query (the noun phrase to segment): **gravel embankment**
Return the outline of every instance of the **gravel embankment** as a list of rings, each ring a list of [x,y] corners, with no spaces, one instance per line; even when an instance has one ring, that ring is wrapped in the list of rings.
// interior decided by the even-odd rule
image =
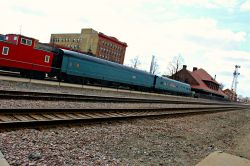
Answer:
[[[185,165],[189,166],[196,164],[210,153],[216,150],[220,150],[229,153],[250,159],[250,146],[249,142],[250,130],[250,111],[236,111],[234,112],[229,112],[173,118],[145,118],[130,120],[124,120],[99,123],[91,123],[64,127],[60,126],[55,128],[46,128],[23,129],[9,132],[3,130],[0,134],[0,149],[3,153],[8,161],[12,165],[94,165]]]

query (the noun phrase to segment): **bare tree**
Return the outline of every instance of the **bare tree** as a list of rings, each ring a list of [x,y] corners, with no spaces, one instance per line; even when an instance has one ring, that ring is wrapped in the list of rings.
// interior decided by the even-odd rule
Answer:
[[[130,60],[130,64],[132,64],[130,66],[137,69],[138,67],[141,63],[139,59],[139,56],[138,56],[134,57],[134,58]]]
[[[219,87],[222,91],[225,86],[223,83],[222,83],[219,83]]]
[[[244,98],[242,95],[238,95],[237,99],[239,102],[243,101],[243,97]]]
[[[175,74],[180,70],[181,70],[182,67],[184,63],[184,58],[179,54],[178,56],[174,56],[171,62],[169,62],[168,68],[169,72],[169,76],[173,76]]]

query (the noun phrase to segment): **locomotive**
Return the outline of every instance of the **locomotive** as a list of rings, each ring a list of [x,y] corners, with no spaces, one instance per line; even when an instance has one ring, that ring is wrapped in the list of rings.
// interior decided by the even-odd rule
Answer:
[[[56,78],[58,81],[62,81],[74,83],[91,84],[97,84],[103,86],[109,86],[118,88],[123,87],[134,89],[136,90],[151,91],[169,94],[191,96],[191,88],[189,84],[184,83],[164,77],[151,74],[147,72],[135,69],[119,64],[88,55],[83,53],[54,47],[53,45],[39,43],[38,40],[21,35],[9,34],[4,36],[0,37],[0,50],[2,50],[0,57],[0,69],[20,72],[20,76],[38,79],[43,79],[47,76]]]

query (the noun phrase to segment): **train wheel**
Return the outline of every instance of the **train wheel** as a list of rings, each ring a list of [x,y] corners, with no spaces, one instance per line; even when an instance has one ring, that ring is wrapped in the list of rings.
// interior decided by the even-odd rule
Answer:
[[[30,74],[30,78],[42,80],[45,78],[45,73],[34,71],[33,70]]]
[[[26,77],[25,72],[20,72],[20,76],[22,77]]]
[[[25,78],[29,78],[30,76],[30,72],[26,71],[21,71],[20,73],[21,77]]]

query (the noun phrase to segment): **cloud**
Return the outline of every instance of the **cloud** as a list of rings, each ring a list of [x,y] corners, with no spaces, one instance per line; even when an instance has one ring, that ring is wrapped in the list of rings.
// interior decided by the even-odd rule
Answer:
[[[194,66],[206,69],[213,77],[216,73],[219,82],[223,82],[227,87],[231,87],[232,76],[223,74],[224,73],[233,73],[235,63],[242,65],[240,72],[245,76],[244,79],[239,77],[240,82],[239,89],[242,93],[246,89],[250,90],[244,81],[250,81],[248,69],[249,52],[240,50],[242,44],[248,43],[247,28],[240,31],[233,30],[231,26],[226,26],[222,27],[220,22],[208,14],[205,18],[201,15],[194,17],[186,13],[180,12],[183,6],[188,6],[192,8],[234,8],[238,1],[232,0],[191,0],[187,1],[183,0],[173,0],[169,1],[161,0],[153,0],[121,1],[114,0],[100,1],[94,0],[90,1],[84,0],[72,0],[71,2],[55,0],[54,1],[44,0],[40,2],[27,0],[20,2],[17,0],[11,0],[3,4],[1,11],[5,15],[0,15],[0,19],[5,23],[0,28],[0,33],[19,33],[19,26],[22,25],[22,34],[36,38],[43,42],[49,42],[50,34],[55,33],[80,33],[81,28],[91,28],[117,38],[122,41],[128,43],[128,47],[126,52],[125,63],[128,64],[133,57],[138,56],[143,64],[139,66],[143,70],[149,70],[152,55],[156,55],[160,69],[161,74],[166,73],[168,64],[174,56],[181,54],[190,69]]]
[[[210,45],[211,44],[216,41],[233,42],[242,42],[246,40],[246,33],[244,32],[233,32],[232,30],[219,28],[218,24],[216,20],[211,18],[200,18],[198,19],[182,19],[174,22],[170,25],[171,27],[170,29],[175,31],[177,30],[176,28],[178,27],[178,35],[188,39],[195,38],[199,41],[199,39],[202,40],[210,41]]]
[[[202,63],[202,67],[204,67],[212,76],[216,74],[218,82],[222,82],[225,84],[225,88],[230,88],[233,78],[233,74],[235,67],[235,65],[240,65],[241,67],[239,70],[240,74],[241,73],[238,79],[239,83],[238,89],[241,94],[248,95],[247,92],[250,92],[250,88],[247,85],[250,80],[250,71],[248,70],[250,67],[250,52],[240,51],[217,50],[216,50],[210,50],[210,51],[204,54],[204,62],[206,63]]]
[[[32,9],[26,7],[18,6],[14,5],[16,6],[13,6],[11,7],[14,12],[19,12],[23,14],[29,15],[40,16],[45,16],[44,12],[38,10]]]
[[[232,77],[233,73],[232,75],[233,72],[227,71],[224,71],[217,73],[221,76]]]
[[[241,10],[244,11],[250,11],[250,0],[246,0],[240,7]]]
[[[246,64],[244,63],[250,64],[250,58],[245,57],[250,55],[250,54],[247,55],[242,56],[244,57],[225,57],[225,60],[228,61],[232,62]]]
[[[238,2],[237,0],[187,0],[189,1],[181,0],[172,0],[172,3],[175,4],[188,6],[210,8],[225,8],[229,9],[231,8],[235,8]]]

